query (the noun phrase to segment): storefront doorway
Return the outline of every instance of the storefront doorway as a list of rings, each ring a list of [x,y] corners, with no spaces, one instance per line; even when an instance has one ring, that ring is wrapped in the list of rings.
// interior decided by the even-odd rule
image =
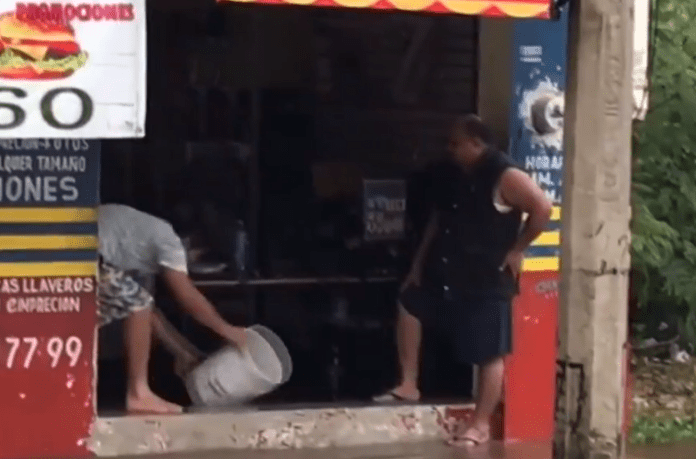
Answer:
[[[420,229],[426,190],[418,190],[418,172],[444,154],[450,124],[457,115],[477,111],[478,19],[465,16],[429,16],[340,9],[229,5],[175,9],[152,6],[149,13],[149,79],[147,140],[103,142],[102,201],[128,204],[166,219],[182,231],[201,236],[193,244],[205,254],[190,267],[198,285],[231,322],[246,325],[261,323],[276,331],[289,347],[296,368],[290,382],[259,402],[268,406],[365,403],[392,384],[397,371],[393,327],[398,283],[407,267]],[[389,180],[410,188],[408,228],[372,241],[365,237],[364,186],[367,180]],[[424,401],[465,401],[472,396],[471,368],[456,366],[440,341],[427,339],[424,361]],[[102,331],[100,345],[99,411],[118,412],[123,382],[113,377],[122,367],[118,326]],[[180,403],[187,403],[186,392],[172,372],[171,362],[157,352],[153,361],[154,387]],[[165,295],[158,299],[166,315],[191,340],[207,352],[221,345],[178,314]],[[242,228],[249,238],[247,266],[240,270],[230,249],[235,243],[235,228]],[[342,310],[348,312],[343,324],[334,320]],[[206,209],[188,217],[192,209]]]
[[[512,21],[441,12],[548,19],[551,9],[548,0],[432,2],[419,13],[356,9],[236,4],[202,5],[192,0],[148,2],[148,95],[147,137],[142,140],[108,140],[92,142],[102,150],[101,202],[122,202],[170,221],[191,243],[191,271],[197,285],[232,322],[240,325],[265,324],[279,334],[290,350],[294,365],[293,378],[277,390],[247,406],[214,413],[196,411],[170,417],[124,416],[122,338],[118,326],[100,329],[98,353],[92,361],[92,308],[80,316],[84,344],[80,362],[49,374],[65,393],[50,406],[29,394],[36,412],[4,425],[9,446],[0,449],[0,456],[70,457],[221,448],[291,448],[367,444],[439,437],[448,416],[460,416],[474,392],[471,368],[455,366],[446,346],[426,332],[421,405],[373,405],[371,398],[389,387],[397,374],[393,324],[398,287],[424,223],[422,171],[443,153],[449,126],[455,116],[477,111],[492,127],[503,150],[514,130],[517,143],[531,135],[524,126],[508,129],[519,91],[511,97],[514,64],[529,44],[515,42]],[[512,438],[546,437],[552,425],[552,404],[559,207],[555,209],[554,227],[526,261],[515,325],[529,338],[512,359],[513,381],[506,389],[506,401],[519,414],[504,430]],[[158,393],[187,406],[189,397],[166,354],[156,349],[152,361],[152,386]],[[175,327],[206,353],[221,345],[179,314],[165,293],[157,294],[157,305]],[[405,212],[397,205],[382,225],[367,225],[370,193],[387,183],[389,200],[406,201]],[[8,396],[25,396],[25,381],[31,381],[37,394],[46,386],[32,369],[7,379]],[[77,212],[61,210],[61,223],[87,222],[96,233],[96,197]],[[94,276],[94,253],[90,253],[89,271],[60,274]],[[61,420],[67,411],[77,415],[71,424]],[[69,336],[77,334],[74,324],[65,319]],[[374,8],[393,8],[391,3],[378,1]],[[29,276],[19,264],[13,267],[19,276]],[[338,6],[332,2],[319,0],[317,6]],[[530,428],[529,406],[537,416]],[[38,434],[51,425],[51,435]],[[89,247],[96,253],[96,237]]]

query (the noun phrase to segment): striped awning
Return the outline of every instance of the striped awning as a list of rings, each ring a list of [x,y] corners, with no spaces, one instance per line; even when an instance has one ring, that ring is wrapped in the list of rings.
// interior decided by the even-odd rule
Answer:
[[[218,2],[281,4],[328,7],[339,7],[386,10],[417,11],[436,13],[474,15],[492,17],[533,18],[549,19],[554,0],[218,0]]]

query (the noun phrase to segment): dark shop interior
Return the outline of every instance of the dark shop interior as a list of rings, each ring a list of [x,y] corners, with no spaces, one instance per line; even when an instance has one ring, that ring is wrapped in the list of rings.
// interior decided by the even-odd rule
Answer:
[[[478,19],[473,17],[265,5],[218,5],[212,2],[183,2],[148,2],[148,81],[146,138],[102,141],[102,203],[123,203],[170,221],[188,246],[190,276],[226,319],[237,325],[263,324],[281,337],[292,357],[294,369],[291,381],[252,403],[257,408],[335,404],[346,406],[365,404],[396,382],[398,366],[394,332],[398,291],[428,217],[428,166],[445,153],[450,124],[456,116],[477,110]],[[455,365],[449,347],[425,330],[422,358],[423,403],[465,401],[471,398],[472,367]],[[98,401],[99,413],[121,411],[126,388],[120,323],[100,329]],[[176,403],[191,402],[168,354],[155,346],[151,362],[152,389]],[[185,336],[207,353],[215,351],[222,343],[181,313],[162,287],[156,297],[157,306]],[[406,207],[387,209],[388,218],[375,222],[370,195],[379,189]]]

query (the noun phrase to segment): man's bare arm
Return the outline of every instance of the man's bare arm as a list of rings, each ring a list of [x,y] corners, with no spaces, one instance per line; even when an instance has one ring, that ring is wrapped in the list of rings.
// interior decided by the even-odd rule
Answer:
[[[153,331],[155,335],[169,352],[178,359],[182,361],[190,361],[194,362],[203,358],[205,354],[179,332],[167,319],[159,309],[153,308]]]
[[[219,314],[215,308],[195,286],[189,276],[185,273],[166,268],[163,270],[163,278],[173,296],[177,302],[184,309],[197,321],[230,342],[243,346],[245,337],[243,328],[233,326],[229,323]]]
[[[512,251],[522,252],[546,229],[552,213],[552,205],[546,197],[542,189],[523,171],[516,169],[508,169],[503,175],[500,182],[500,193],[505,203],[528,214],[523,230]]]

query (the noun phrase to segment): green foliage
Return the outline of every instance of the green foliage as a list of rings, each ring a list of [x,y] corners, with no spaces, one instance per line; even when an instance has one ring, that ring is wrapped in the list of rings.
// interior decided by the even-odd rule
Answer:
[[[634,286],[641,308],[651,311],[642,320],[657,322],[672,319],[677,323],[684,338],[696,347],[696,20],[696,2],[683,2],[676,0],[659,0],[654,15],[652,70],[650,93],[650,110],[644,122],[637,123],[634,130],[633,248]]]
[[[656,419],[650,416],[643,417],[634,417],[633,420],[630,441],[635,444],[663,444],[691,440],[696,440],[696,422],[693,418],[689,419]]]

